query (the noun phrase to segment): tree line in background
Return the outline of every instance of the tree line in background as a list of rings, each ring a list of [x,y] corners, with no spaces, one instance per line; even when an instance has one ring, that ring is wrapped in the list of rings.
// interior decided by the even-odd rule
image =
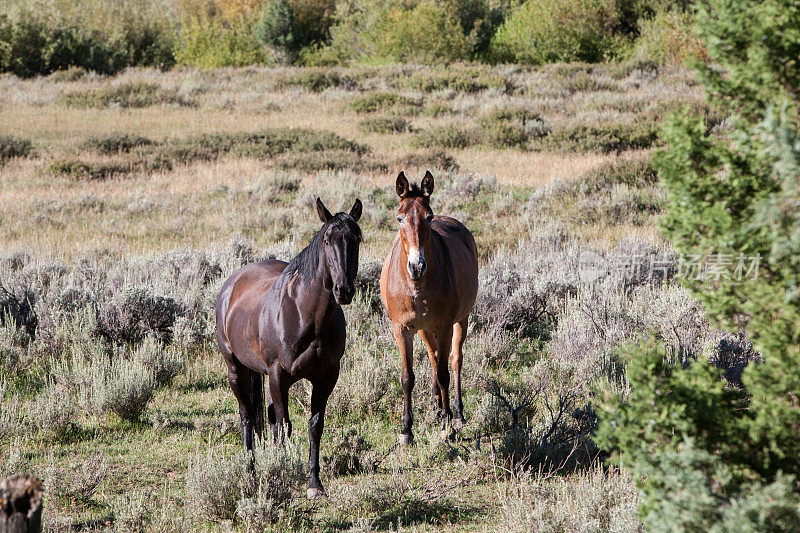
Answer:
[[[169,68],[177,64],[202,67],[292,64],[319,66],[407,62],[427,64],[459,61],[534,64],[563,61],[597,62],[637,57],[662,63],[679,61],[704,52],[692,30],[694,11],[689,1],[641,0],[408,0],[399,3],[388,0],[128,0],[113,2],[98,0],[76,3],[63,0],[11,0],[0,8],[0,70],[28,77],[77,66],[107,75],[131,66]]]

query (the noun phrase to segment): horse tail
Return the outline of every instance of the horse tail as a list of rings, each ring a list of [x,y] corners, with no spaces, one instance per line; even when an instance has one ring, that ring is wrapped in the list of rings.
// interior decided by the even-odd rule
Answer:
[[[250,375],[250,383],[251,399],[255,414],[256,420],[254,431],[262,438],[265,425],[265,405],[264,382],[264,375],[259,372],[251,370]]]

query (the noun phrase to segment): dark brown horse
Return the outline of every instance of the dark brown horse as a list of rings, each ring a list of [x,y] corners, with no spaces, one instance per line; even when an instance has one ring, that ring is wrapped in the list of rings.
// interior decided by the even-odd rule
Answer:
[[[403,426],[399,439],[402,444],[413,443],[411,397],[415,380],[413,368],[413,335],[418,331],[428,351],[433,373],[433,393],[441,412],[457,429],[464,424],[461,384],[462,351],[468,325],[468,315],[475,301],[478,287],[477,251],[473,236],[465,226],[453,218],[433,214],[429,202],[434,186],[434,179],[430,172],[426,172],[420,187],[410,184],[402,171],[396,179],[396,191],[400,199],[397,218],[400,227],[392,248],[383,265],[380,282],[381,296],[393,325],[393,332],[400,354],[402,369],[401,379],[404,399]],[[450,374],[447,361],[454,374],[455,402],[451,411],[449,394]]]
[[[283,440],[284,430],[291,435],[288,405],[288,392],[291,385],[303,377],[313,384],[309,425],[309,498],[325,492],[319,478],[319,448],[327,400],[337,381],[345,345],[346,325],[341,306],[350,303],[354,295],[361,231],[357,223],[362,211],[361,202],[357,198],[349,214],[341,212],[333,216],[317,197],[317,210],[323,225],[310,244],[288,264],[277,260],[267,260],[241,267],[224,284],[216,304],[217,342],[227,364],[229,382],[239,404],[244,444],[247,450],[253,449],[254,434],[262,434],[264,416],[263,375],[269,375],[270,404],[267,415],[275,440]]]

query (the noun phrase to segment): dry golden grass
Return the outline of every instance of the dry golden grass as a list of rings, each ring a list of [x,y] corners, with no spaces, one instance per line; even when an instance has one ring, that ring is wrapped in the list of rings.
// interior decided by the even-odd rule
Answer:
[[[652,78],[635,73],[616,81],[598,69],[593,75],[598,91],[575,91],[573,78],[556,68],[508,74],[516,89],[508,95],[495,90],[462,94],[449,89],[432,94],[406,88],[404,80],[411,72],[391,67],[356,71],[357,89],[336,86],[317,93],[285,82],[304,73],[301,69],[224,69],[203,72],[184,69],[163,73],[152,70],[130,70],[115,78],[86,77],[73,83],[46,79],[21,80],[9,75],[0,77],[0,132],[33,141],[35,157],[10,161],[0,168],[0,207],[4,221],[0,230],[0,247],[68,257],[87,249],[103,249],[115,253],[147,253],[181,246],[202,247],[226,241],[232,234],[242,233],[263,245],[287,236],[302,237],[307,231],[281,231],[281,224],[290,228],[313,224],[313,213],[304,212],[297,201],[273,206],[247,190],[275,176],[275,161],[228,155],[212,161],[174,162],[172,167],[92,181],[52,173],[50,164],[68,158],[101,165],[115,158],[90,153],[80,146],[89,138],[125,134],[142,136],[166,144],[208,133],[239,134],[288,127],[331,132],[368,146],[374,164],[355,170],[361,186],[389,191],[405,157],[421,151],[413,147],[418,130],[453,121],[471,128],[476,117],[492,109],[521,106],[537,110],[551,129],[601,122],[628,124],[642,111],[678,100],[695,101],[698,92],[683,72],[671,72]],[[528,191],[556,181],[569,182],[605,164],[628,156],[611,153],[564,153],[492,148],[483,144],[463,149],[444,149],[458,165],[460,174],[488,177],[503,190]],[[388,135],[360,133],[356,123],[363,118],[347,104],[373,88],[400,93],[421,104],[418,108],[392,111],[406,114],[413,132]],[[139,108],[105,107],[69,107],[63,95],[139,83],[151,84],[191,105],[159,104]],[[368,229],[367,253],[381,257],[391,237],[391,230]],[[479,238],[488,248],[523,237],[525,225],[509,219],[499,227],[514,227],[499,238]],[[316,170],[292,170],[292,162],[282,172],[305,184],[316,177]],[[434,117],[421,113],[426,105],[447,105],[452,113]],[[614,239],[629,230],[624,228],[598,228],[593,234]],[[258,222],[279,212],[299,222]],[[298,154],[295,161],[302,163],[308,158]]]

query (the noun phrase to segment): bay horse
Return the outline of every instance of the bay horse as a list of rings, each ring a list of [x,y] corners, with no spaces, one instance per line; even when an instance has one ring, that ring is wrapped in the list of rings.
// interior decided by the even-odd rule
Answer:
[[[399,351],[402,370],[401,380],[404,401],[402,430],[398,440],[403,445],[413,444],[411,396],[415,380],[413,368],[413,337],[418,331],[427,349],[432,368],[434,398],[445,420],[444,425],[451,421],[453,429],[460,429],[464,422],[461,388],[461,372],[464,342],[468,326],[468,315],[475,302],[478,286],[478,268],[476,244],[472,234],[461,222],[446,216],[434,215],[430,205],[430,197],[434,188],[434,178],[428,170],[419,186],[410,184],[402,171],[396,179],[396,192],[400,199],[397,219],[400,225],[391,250],[383,264],[380,281],[381,297],[391,319],[393,332]],[[454,374],[454,403],[451,411],[449,392],[450,374],[447,361]]]
[[[253,450],[254,435],[261,435],[264,425],[263,376],[267,374],[270,397],[267,416],[275,441],[282,441],[285,433],[290,437],[292,428],[288,408],[288,392],[291,385],[304,377],[312,383],[311,414],[309,421],[309,473],[308,498],[326,494],[319,478],[319,446],[323,428],[326,403],[338,379],[341,359],[345,348],[346,324],[341,305],[349,304],[354,296],[361,232],[358,222],[362,212],[362,203],[357,198],[349,213],[340,212],[333,216],[317,197],[316,208],[323,225],[309,245],[288,263],[273,258],[244,266],[229,277],[222,287],[216,303],[217,342],[227,365],[229,383],[238,402],[245,450]]]

